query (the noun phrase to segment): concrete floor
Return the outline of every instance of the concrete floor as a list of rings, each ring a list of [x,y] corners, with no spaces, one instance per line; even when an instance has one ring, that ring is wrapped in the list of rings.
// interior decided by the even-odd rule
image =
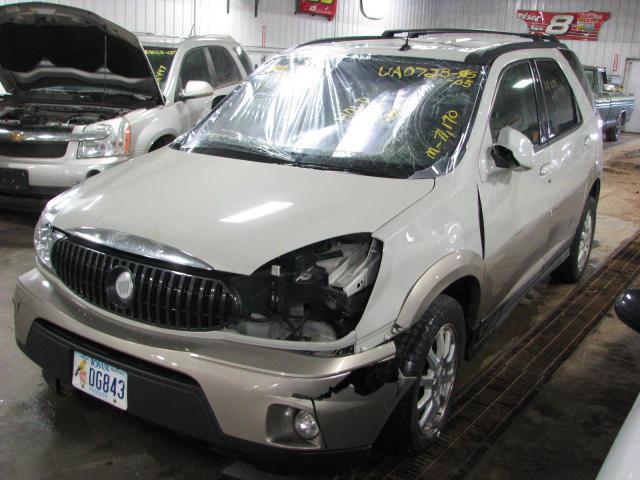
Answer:
[[[33,266],[31,238],[37,215],[0,212],[0,479],[93,478],[223,478],[222,472],[232,461],[209,451],[204,446],[145,423],[90,399],[76,395],[62,397],[50,392],[37,367],[24,357],[14,344],[11,298],[17,276]],[[640,381],[640,338],[609,313],[556,374],[552,380],[505,432],[495,445],[478,463],[469,476],[474,479],[593,478],[639,389]],[[640,136],[624,135],[620,143],[607,146],[604,178],[591,269],[604,260],[640,227]],[[463,375],[467,377],[505,348],[512,346],[570,293],[573,287],[543,282],[526,297],[475,358],[464,366]]]

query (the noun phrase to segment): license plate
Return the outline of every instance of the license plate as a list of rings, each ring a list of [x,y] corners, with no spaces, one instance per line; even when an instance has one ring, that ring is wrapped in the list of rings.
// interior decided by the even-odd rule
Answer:
[[[124,410],[128,408],[127,399],[127,372],[113,366],[101,360],[98,360],[79,352],[74,352],[72,379],[72,385],[82,391],[88,394]]]
[[[22,191],[29,190],[29,180],[28,171],[23,169],[0,168],[0,189],[7,191]]]

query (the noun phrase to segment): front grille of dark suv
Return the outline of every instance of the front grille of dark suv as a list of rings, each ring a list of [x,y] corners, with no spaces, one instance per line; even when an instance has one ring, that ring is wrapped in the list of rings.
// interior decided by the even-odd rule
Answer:
[[[51,259],[56,274],[68,288],[85,300],[103,309],[143,323],[170,329],[194,331],[206,331],[219,329],[238,315],[240,311],[240,300],[237,294],[230,289],[223,280],[205,275],[197,275],[176,271],[170,266],[155,266],[144,258],[88,245],[67,237],[54,242]],[[110,300],[108,291],[113,269],[128,269],[132,274],[134,285],[133,296],[129,304],[124,307]]]

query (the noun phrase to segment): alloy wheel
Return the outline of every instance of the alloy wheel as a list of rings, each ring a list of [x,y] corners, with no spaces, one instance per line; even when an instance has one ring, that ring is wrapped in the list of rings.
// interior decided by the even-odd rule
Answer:
[[[425,372],[420,379],[420,387],[417,404],[419,428],[428,433],[439,427],[443,418],[453,389],[457,368],[457,339],[455,330],[451,324],[445,324],[440,328],[428,353]]]
[[[585,268],[591,247],[593,232],[593,215],[591,211],[588,211],[584,219],[580,235],[580,241],[578,251],[578,265],[580,272]]]

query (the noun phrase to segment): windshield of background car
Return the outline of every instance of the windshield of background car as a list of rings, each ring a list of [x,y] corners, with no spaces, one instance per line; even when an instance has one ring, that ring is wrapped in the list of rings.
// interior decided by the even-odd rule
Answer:
[[[182,150],[261,161],[270,161],[303,167],[342,170],[371,175],[407,178],[432,167],[440,174],[453,167],[466,133],[478,95],[481,76],[480,66],[437,60],[354,54],[324,56],[320,54],[310,56],[293,53],[277,57],[263,66],[222,103],[208,118],[201,122],[184,137],[179,146]]]
[[[163,89],[166,82],[167,75],[177,50],[176,48],[150,47],[144,47],[144,51],[152,67],[153,72],[161,90]]]
[[[585,69],[584,72],[587,79],[593,91],[597,90],[596,89],[595,75],[595,71],[593,70]]]

